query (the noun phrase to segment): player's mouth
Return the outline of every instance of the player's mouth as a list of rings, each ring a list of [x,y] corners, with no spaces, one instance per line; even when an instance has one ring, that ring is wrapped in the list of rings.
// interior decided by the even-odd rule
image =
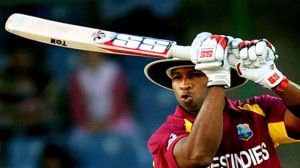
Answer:
[[[193,100],[192,95],[191,95],[188,93],[182,93],[181,97],[181,101],[185,102],[186,103],[191,103]]]

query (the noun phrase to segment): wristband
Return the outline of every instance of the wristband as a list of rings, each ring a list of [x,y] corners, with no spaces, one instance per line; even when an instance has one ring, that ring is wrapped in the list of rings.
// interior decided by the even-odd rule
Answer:
[[[288,87],[289,81],[287,78],[287,77],[284,76],[283,80],[279,83],[276,87],[272,88],[272,91],[276,93],[281,92],[282,92]]]

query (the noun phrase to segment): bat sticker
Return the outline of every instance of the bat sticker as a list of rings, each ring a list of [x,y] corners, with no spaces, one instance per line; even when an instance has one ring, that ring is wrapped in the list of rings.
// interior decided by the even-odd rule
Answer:
[[[113,40],[116,36],[116,33],[111,33],[111,32],[107,34],[103,31],[100,30],[98,31],[95,33],[94,32],[92,36],[93,38],[93,43],[98,44],[102,44],[109,41]]]

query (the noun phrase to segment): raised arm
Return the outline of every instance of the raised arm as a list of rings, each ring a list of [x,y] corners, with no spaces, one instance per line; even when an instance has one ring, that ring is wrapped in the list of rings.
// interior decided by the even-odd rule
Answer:
[[[209,33],[200,33],[194,40],[192,44],[192,61],[196,64],[195,69],[200,70],[207,76],[207,82],[205,81],[203,88],[198,89],[197,95],[202,95],[204,100],[198,101],[200,109],[196,114],[196,118],[191,131],[187,137],[183,138],[177,142],[174,148],[173,153],[180,168],[205,167],[209,166],[212,162],[214,157],[218,150],[223,134],[223,112],[225,104],[225,88],[229,88],[231,84],[230,77],[230,66],[226,58],[226,52],[225,52],[229,38],[221,35],[213,35]],[[201,82],[193,80],[193,87],[199,87]],[[190,87],[185,86],[180,89],[186,89]],[[182,84],[186,86],[186,83]]]
[[[223,115],[225,90],[224,87],[210,87],[208,91],[206,98],[199,112],[193,125],[192,131],[187,137],[183,138],[177,142],[174,148],[173,152],[177,162],[180,168],[203,167],[209,166],[219,147],[221,141],[223,128]]]
[[[284,120],[286,126],[289,131],[296,132],[300,132],[300,86],[295,83],[291,81],[280,71],[277,68],[274,61],[278,58],[278,56],[275,51],[275,47],[271,43],[265,39],[261,40],[257,40],[247,41],[240,42],[238,47],[239,51],[237,58],[241,60],[234,65],[241,77],[243,77],[253,81],[261,85],[262,87],[267,88],[273,91],[283,100],[287,107]]]

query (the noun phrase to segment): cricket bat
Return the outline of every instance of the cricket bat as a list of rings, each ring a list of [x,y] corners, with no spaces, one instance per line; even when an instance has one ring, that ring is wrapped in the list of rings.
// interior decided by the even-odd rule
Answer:
[[[163,59],[168,58],[190,59],[190,46],[180,46],[174,41],[141,36],[114,32],[110,31],[70,24],[27,15],[18,13],[14,13],[6,20],[5,29],[9,32],[18,36],[32,40],[56,46],[89,51],[113,54],[128,55],[132,56],[147,57]]]

